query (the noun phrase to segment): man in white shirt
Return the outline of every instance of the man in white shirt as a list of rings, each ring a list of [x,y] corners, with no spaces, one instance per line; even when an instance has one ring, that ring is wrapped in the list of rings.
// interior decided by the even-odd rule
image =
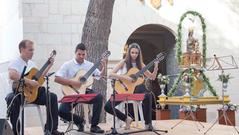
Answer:
[[[65,62],[57,72],[56,75],[55,82],[56,82],[62,85],[67,85],[71,86],[75,88],[80,88],[82,84],[80,81],[77,81],[71,80],[77,73],[78,71],[83,70],[87,72],[94,64],[93,63],[86,60],[85,61],[86,53],[86,49],[85,44],[81,43],[76,46],[75,53],[75,58],[69,61]],[[103,97],[99,92],[92,100],[87,103],[89,104],[93,104],[93,114],[91,123],[91,127],[90,131],[94,133],[104,133],[104,130],[97,126],[99,122],[100,118],[101,110],[102,112]],[[65,120],[70,121],[72,116],[71,109],[71,103],[62,103],[59,108],[59,116]],[[80,132],[84,131],[84,124],[83,126],[84,121],[81,117],[77,115],[73,115],[73,119],[75,124],[79,127],[78,131]],[[103,60],[101,66],[101,71],[98,69],[95,70],[92,75],[96,78],[94,79],[100,79],[100,78],[104,73],[105,63]],[[87,89],[86,94],[92,93],[96,93],[95,91],[91,89]],[[75,106],[76,104],[72,105]]]
[[[11,62],[8,67],[9,75],[11,83],[20,79],[21,75],[22,72],[25,66],[27,67],[25,73],[29,72],[32,68],[36,67],[35,63],[31,60],[33,56],[34,52],[34,44],[32,41],[28,40],[22,40],[19,45],[20,56]],[[19,134],[20,129],[20,125],[17,121],[19,116],[21,101],[21,97],[16,88],[13,88],[13,92],[7,95],[6,100],[9,107],[9,110],[8,110],[13,130],[15,135]],[[49,93],[51,110],[52,115],[51,120],[49,115],[45,127],[45,131],[50,131],[52,135],[64,135],[64,133],[57,131],[58,123],[58,107],[57,98],[56,94],[52,93]],[[31,103],[41,105],[46,105],[46,95],[45,88],[41,86],[40,87],[39,84],[37,81],[29,79],[25,77],[24,78],[25,85],[32,87],[37,87],[39,86],[37,98],[36,100]],[[47,68],[44,70],[42,75],[45,76],[51,67],[52,67],[54,60],[53,58],[49,60],[49,64]]]

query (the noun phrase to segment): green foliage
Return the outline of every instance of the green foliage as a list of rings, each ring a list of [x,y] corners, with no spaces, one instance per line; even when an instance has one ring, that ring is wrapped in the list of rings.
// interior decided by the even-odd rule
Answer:
[[[202,71],[201,73],[205,84],[206,83],[208,87],[208,89],[213,96],[218,96],[215,90],[211,84],[210,85],[209,78],[208,79]]]
[[[226,74],[222,74],[218,76],[218,80],[224,83],[228,83],[229,79],[233,78],[229,75],[231,74],[224,75]]]

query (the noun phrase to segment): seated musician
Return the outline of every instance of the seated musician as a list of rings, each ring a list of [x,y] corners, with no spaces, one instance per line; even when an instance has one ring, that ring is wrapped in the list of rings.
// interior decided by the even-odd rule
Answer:
[[[71,86],[75,88],[80,88],[83,84],[79,81],[75,81],[71,79],[80,71],[83,70],[87,72],[94,64],[93,63],[86,60],[85,61],[86,55],[86,49],[85,44],[81,43],[76,46],[75,51],[75,56],[76,57],[71,60],[64,63],[57,72],[56,74],[55,81],[56,82],[62,85],[67,85]],[[87,103],[89,104],[93,104],[93,116],[92,118],[90,131],[94,133],[104,133],[104,130],[97,126],[99,122],[100,118],[101,110],[102,112],[103,96],[99,93],[97,93],[97,96],[92,99],[92,100]],[[62,103],[59,108],[59,116],[65,120],[70,121],[72,116],[71,109],[71,103]],[[74,122],[77,126],[78,127],[78,131],[80,132],[84,131],[84,119],[79,116],[74,114],[73,117]],[[101,66],[101,70],[100,72],[98,68],[93,72],[93,76],[96,76],[95,79],[100,79],[100,78],[104,73],[105,63],[106,62],[102,61]],[[87,89],[86,94],[95,93],[97,92],[91,89]],[[72,105],[75,107],[77,104]]]
[[[139,70],[143,68],[145,65],[142,59],[142,55],[140,47],[137,43],[134,43],[130,44],[124,59],[122,60],[115,66],[110,74],[110,77],[120,80],[127,80],[131,82],[134,80],[131,77],[127,76],[122,76],[122,74],[126,74],[131,68],[135,67],[139,69]],[[146,126],[145,124],[146,129],[152,128],[152,117],[151,113],[152,107],[152,97],[151,93],[148,92],[143,84],[136,86],[134,93],[144,93],[145,97],[143,101],[143,109],[145,121]],[[123,113],[117,109],[115,108],[116,117],[125,122],[126,122],[125,130],[126,128],[126,130],[130,128],[130,125],[132,121],[133,121],[131,117],[127,116]],[[158,68],[158,62],[155,62],[154,69],[153,73],[147,70],[144,73],[145,76],[153,80],[155,79],[157,74]],[[112,103],[109,99],[105,105],[105,111],[113,115],[114,112],[112,107]],[[122,102],[118,101],[114,104],[117,106]]]
[[[32,41],[28,40],[22,40],[19,45],[20,56],[15,59],[15,60],[11,61],[8,68],[10,80],[11,84],[14,81],[18,81],[24,68],[24,66],[27,66],[26,72],[24,73],[28,73],[32,68],[36,67],[35,63],[31,60],[33,56],[34,52],[34,44]],[[8,114],[10,116],[10,120],[12,125],[13,131],[15,135],[20,134],[20,124],[18,120],[19,116],[21,101],[21,97],[16,90],[16,88],[13,88],[13,92],[7,95],[6,99],[8,107],[9,107]],[[57,98],[56,94],[50,92],[49,95],[50,97],[50,101],[52,120],[48,117],[46,123],[50,123],[45,125],[45,129],[52,132],[50,133],[53,135],[63,135],[64,133],[57,131],[58,123],[58,107]],[[40,87],[37,81],[29,79],[25,77],[24,80],[26,86],[33,87],[39,87],[38,90],[38,94],[35,101],[31,102],[34,104],[42,105],[46,105],[46,95],[45,88],[41,86]],[[45,76],[50,68],[52,67],[54,60],[52,57],[49,61],[50,63],[43,73],[42,75]]]

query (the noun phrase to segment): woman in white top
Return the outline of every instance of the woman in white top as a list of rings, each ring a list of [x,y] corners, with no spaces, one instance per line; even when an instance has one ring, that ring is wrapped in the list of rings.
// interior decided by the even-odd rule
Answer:
[[[124,59],[123,59],[115,66],[110,74],[110,77],[120,80],[125,80],[125,79],[132,82],[133,80],[134,79],[128,76],[122,76],[122,74],[124,74],[128,72],[131,68],[135,67],[139,69],[140,71],[145,65],[142,59],[142,55],[140,47],[137,43],[134,43],[130,44]],[[143,101],[143,106],[145,122],[146,126],[144,127],[149,128],[153,127],[152,126],[152,111],[151,113],[152,105],[152,96],[147,90],[143,84],[141,85],[139,85],[135,88],[134,93],[144,93],[145,95],[145,97]],[[133,121],[131,117],[127,116],[123,113],[117,109],[115,107],[115,111],[116,117],[117,117],[121,120],[126,122],[126,126],[125,129],[129,129],[130,127],[131,122]],[[154,69],[154,71],[152,73],[148,70],[145,71],[144,74],[147,78],[154,80],[156,77],[158,69],[158,62],[155,62]],[[113,115],[114,111],[113,113],[112,103],[109,99],[105,105],[105,111]],[[122,102],[116,102],[115,104],[116,106]]]

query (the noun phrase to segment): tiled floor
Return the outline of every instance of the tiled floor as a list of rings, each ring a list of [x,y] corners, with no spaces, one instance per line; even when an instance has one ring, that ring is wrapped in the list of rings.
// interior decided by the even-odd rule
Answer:
[[[161,133],[163,135],[204,135],[204,132],[213,124],[209,123],[201,123],[204,127],[203,129],[198,122],[188,121],[186,120],[179,124],[179,125],[172,129],[170,128],[172,127],[179,122],[181,121],[179,120],[162,120],[160,121],[154,121],[153,124],[155,128],[155,129],[168,130],[168,133],[166,133],[158,132]],[[206,134],[209,135],[236,135],[237,133],[233,128],[232,126],[219,125],[217,124]],[[25,129],[26,135],[43,135],[42,128],[40,127],[29,127]],[[107,123],[100,123],[100,125],[99,126],[110,133],[111,124]],[[126,131],[122,128],[116,130],[120,133],[121,133],[139,130],[144,128],[138,128],[130,127],[132,128],[128,131]],[[135,133],[135,135],[155,135],[155,133],[151,132],[144,132],[140,133]],[[59,126],[59,130],[64,132],[67,126],[66,124],[63,124]],[[84,135],[84,133],[80,133],[76,131],[72,131],[67,134],[72,135],[77,135],[81,134]],[[89,131],[89,129],[85,129],[88,131]],[[239,130],[239,127],[237,127],[238,128]]]

